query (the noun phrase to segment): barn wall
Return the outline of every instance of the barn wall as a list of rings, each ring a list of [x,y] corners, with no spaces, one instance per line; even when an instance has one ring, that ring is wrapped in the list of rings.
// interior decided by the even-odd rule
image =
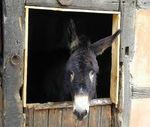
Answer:
[[[131,112],[130,123],[130,127],[150,127],[150,119],[149,121],[150,115],[150,91],[150,65],[149,67],[150,61],[150,53],[149,55],[150,49],[150,10],[137,10],[136,14],[135,39],[135,52],[132,64],[131,65],[132,82],[133,86],[133,98],[131,102]]]

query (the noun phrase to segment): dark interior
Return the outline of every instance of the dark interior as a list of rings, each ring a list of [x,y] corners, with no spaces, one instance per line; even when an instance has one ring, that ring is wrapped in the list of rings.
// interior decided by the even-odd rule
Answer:
[[[42,81],[44,77],[44,74],[47,69],[53,69],[57,68],[57,64],[67,60],[69,56],[69,52],[67,42],[63,41],[65,36],[64,31],[65,22],[72,18],[75,22],[77,30],[78,35],[83,34],[89,37],[92,42],[96,41],[109,35],[111,35],[112,31],[112,14],[100,14],[88,13],[66,12],[61,12],[42,10],[34,10],[30,9],[29,14],[29,39],[28,46],[29,44],[28,51],[28,70],[27,93],[27,103],[32,103],[39,102],[41,103],[46,102],[43,95],[42,85]],[[102,55],[97,57],[98,62],[100,70],[98,75],[97,84],[97,90],[98,98],[110,97],[110,82],[111,60],[111,48],[108,48]],[[48,101],[54,101],[53,99]]]

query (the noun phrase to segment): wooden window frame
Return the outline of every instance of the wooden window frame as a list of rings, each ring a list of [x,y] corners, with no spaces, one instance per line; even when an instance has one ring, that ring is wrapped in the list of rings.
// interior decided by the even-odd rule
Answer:
[[[24,63],[24,75],[23,96],[23,106],[26,107],[27,105],[26,100],[27,100],[26,96],[27,98],[27,73],[28,55],[28,36],[29,18],[29,10],[32,9],[36,9],[49,10],[53,11],[68,12],[73,12],[90,13],[107,14],[112,14],[113,16],[112,22],[113,20],[112,27],[112,33],[116,32],[119,28],[120,30],[120,12],[116,11],[100,11],[96,10],[78,9],[71,9],[63,8],[45,7],[29,6],[25,6],[26,13],[25,18],[25,46]],[[110,91],[110,99],[108,98],[105,99],[106,105],[108,102],[108,104],[113,103],[117,105],[118,103],[118,99],[119,81],[119,55],[120,43],[120,39],[118,36],[117,38],[113,44],[112,47],[112,59],[111,64],[112,64],[111,68]],[[97,99],[97,101],[93,101],[91,105],[97,105],[99,102],[99,105],[103,105],[103,101],[104,99]]]

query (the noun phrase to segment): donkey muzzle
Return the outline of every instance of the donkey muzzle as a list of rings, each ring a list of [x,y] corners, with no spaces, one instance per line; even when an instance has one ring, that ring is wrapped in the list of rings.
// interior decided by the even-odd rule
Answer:
[[[74,99],[73,112],[75,114],[79,120],[81,120],[87,116],[89,112],[89,99],[88,95],[75,95]]]
[[[73,111],[74,115],[76,115],[79,121],[80,120],[81,120],[86,117],[88,113],[87,110],[82,111],[82,113],[80,110],[80,112],[76,110]]]

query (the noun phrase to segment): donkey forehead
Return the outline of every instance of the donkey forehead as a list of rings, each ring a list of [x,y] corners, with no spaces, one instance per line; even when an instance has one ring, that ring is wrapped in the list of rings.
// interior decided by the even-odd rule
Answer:
[[[86,49],[79,49],[75,51],[70,57],[68,62],[69,66],[69,69],[83,70],[83,69],[85,70],[92,69],[97,72],[98,70],[98,64],[96,59],[96,55],[90,50]]]

